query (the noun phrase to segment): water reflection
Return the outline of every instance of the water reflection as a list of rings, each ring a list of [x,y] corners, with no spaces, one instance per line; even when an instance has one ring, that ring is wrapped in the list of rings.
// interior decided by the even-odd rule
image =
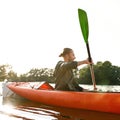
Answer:
[[[12,98],[7,98],[3,100],[2,96],[0,96],[0,120],[120,120],[120,114],[116,114],[106,113],[92,111],[82,110],[71,109],[56,107],[48,106],[38,103],[29,101],[19,96],[18,99]],[[97,86],[99,90],[100,89],[105,89],[105,91],[112,91],[116,92],[120,91],[120,87],[118,86]],[[88,89],[92,89],[92,87],[90,86],[88,86]],[[87,89],[87,86],[86,87]]]
[[[0,116],[3,117],[1,120],[5,120],[5,116],[7,120],[120,120],[120,115],[118,114],[114,114],[98,112],[93,111],[81,110],[71,109],[56,107],[47,106],[42,104],[29,101],[25,99],[18,99],[20,100],[14,99],[9,99],[11,98],[7,99],[2,103],[4,104],[0,106]]]
[[[7,99],[5,99],[7,100],[2,103],[4,104],[0,106],[0,112],[2,116],[4,115],[5,117],[5,114],[8,119],[10,117],[19,119],[24,120],[41,120],[39,119],[44,120],[56,120],[56,119],[53,114],[59,114],[58,112],[46,110],[46,109],[36,107],[36,104],[34,107],[34,103],[33,103],[30,101],[27,102],[26,100],[19,101],[18,99],[17,101],[14,99],[9,99],[11,98]],[[31,106],[33,107],[28,107],[28,105]],[[5,120],[4,118],[3,120]]]

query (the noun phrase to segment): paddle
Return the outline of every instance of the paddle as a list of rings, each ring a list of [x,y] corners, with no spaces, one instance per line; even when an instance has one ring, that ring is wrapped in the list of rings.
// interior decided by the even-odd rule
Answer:
[[[89,30],[88,21],[87,14],[84,10],[80,9],[78,9],[78,13],[79,21],[80,25],[84,40],[86,44],[88,54],[88,58],[91,63],[92,60],[90,52],[89,44],[88,40]],[[94,72],[93,68],[93,64],[90,64],[90,68],[92,80],[94,88],[94,90],[97,90],[96,85]]]

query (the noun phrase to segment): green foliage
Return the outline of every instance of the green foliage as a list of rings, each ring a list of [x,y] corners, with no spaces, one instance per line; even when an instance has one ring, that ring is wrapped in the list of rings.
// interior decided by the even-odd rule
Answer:
[[[91,80],[92,82],[90,71],[89,66],[87,66],[83,68],[80,70],[80,76],[78,80],[79,83],[82,84],[92,84]]]
[[[15,72],[11,70],[12,71],[9,71],[8,75],[8,79],[7,77],[8,81],[14,81],[19,80],[19,76],[18,78],[17,73],[15,73]]]
[[[0,81],[5,81],[3,80],[8,79],[8,81],[24,81],[28,82],[33,81],[45,81],[53,83],[55,82],[54,80],[53,73],[54,69],[43,68],[39,69],[31,69],[28,73],[17,76],[17,73],[15,73],[10,65],[1,65],[0,68]],[[98,85],[120,85],[120,67],[112,65],[111,62],[107,61],[103,62],[99,61],[101,62],[97,62],[94,66],[94,70],[96,83]],[[76,78],[78,77],[74,78],[81,84],[92,84],[91,74],[90,73],[90,69],[88,65],[82,68],[82,69],[78,71],[77,75],[80,77]]]
[[[5,67],[7,66],[3,65],[1,66],[0,67],[0,81],[2,81],[6,78],[7,78],[6,70]]]
[[[27,73],[20,76],[20,81],[43,81],[52,82],[53,78],[53,69],[43,68],[41,69],[32,69]]]
[[[5,79],[9,79],[10,77],[11,74],[12,76],[12,67],[9,65],[0,65],[0,81],[4,81]]]
[[[120,85],[120,67],[116,66],[114,66],[108,61],[104,61],[106,62],[101,63],[103,62],[97,62],[96,66],[95,64],[94,67],[94,71],[96,80],[96,84],[103,85]],[[90,74],[89,66],[86,67],[80,70],[80,74],[79,83],[84,84],[92,84],[92,82]]]

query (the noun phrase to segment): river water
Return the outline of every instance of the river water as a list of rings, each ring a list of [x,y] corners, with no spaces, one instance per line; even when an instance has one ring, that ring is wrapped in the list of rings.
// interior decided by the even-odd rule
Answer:
[[[10,98],[3,99],[2,94],[0,97],[0,120],[120,120],[120,114],[116,114],[106,113],[92,111],[84,110],[69,109],[65,108],[56,107],[48,106],[38,103],[34,102],[21,98],[18,99]],[[114,90],[118,90],[119,88],[119,86],[115,87],[114,86]],[[108,87],[107,88],[108,90]]]

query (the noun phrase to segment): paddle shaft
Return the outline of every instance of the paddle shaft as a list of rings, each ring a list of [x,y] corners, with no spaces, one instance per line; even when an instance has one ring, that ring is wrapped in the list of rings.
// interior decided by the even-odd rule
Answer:
[[[94,73],[93,64],[90,64],[90,68],[91,76],[94,88],[94,90],[98,89],[96,87],[95,77]],[[90,62],[92,62],[91,53],[90,52],[89,43],[87,41],[86,45],[88,54],[88,58]]]

